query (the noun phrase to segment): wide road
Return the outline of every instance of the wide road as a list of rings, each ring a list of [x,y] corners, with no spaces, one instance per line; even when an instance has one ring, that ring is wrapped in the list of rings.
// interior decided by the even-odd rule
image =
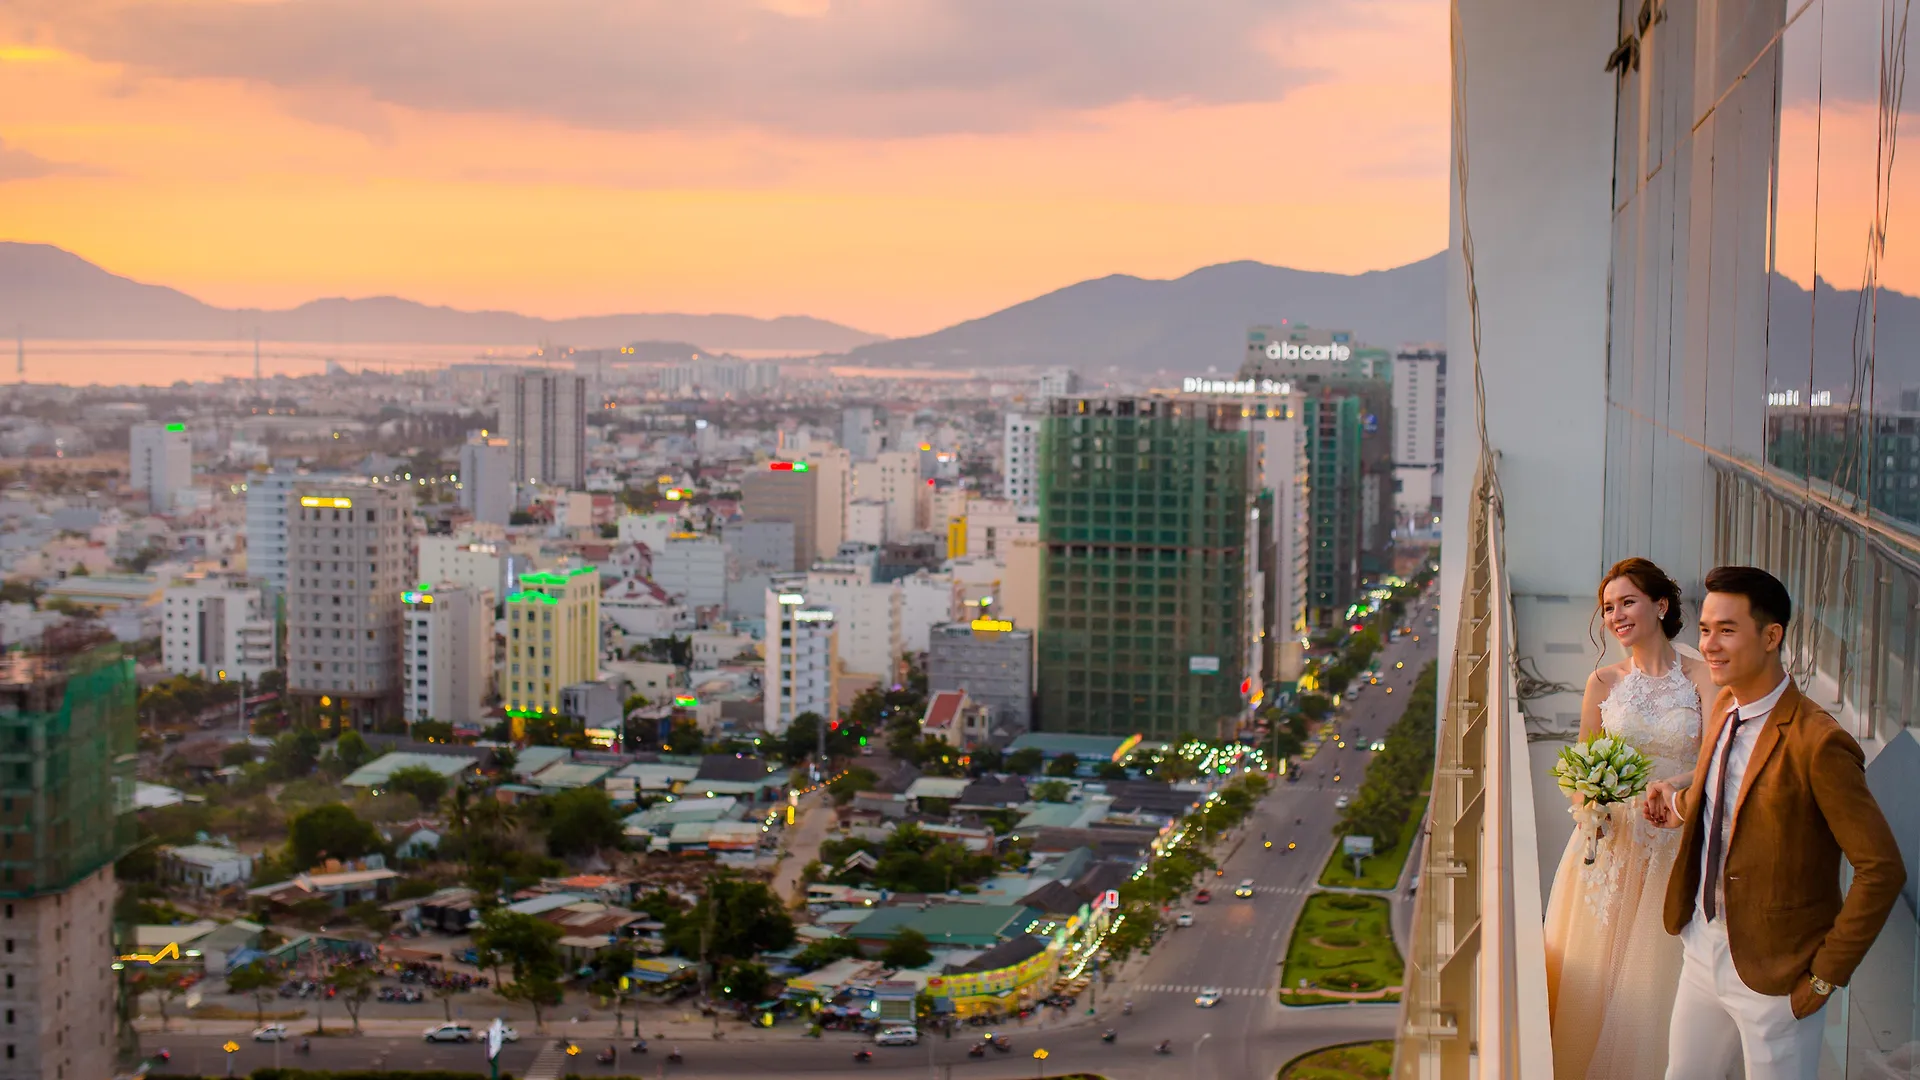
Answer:
[[[1389,644],[1378,661],[1384,679],[1354,699],[1338,722],[1349,749],[1326,748],[1307,764],[1300,782],[1280,782],[1235,835],[1223,839],[1223,874],[1209,882],[1214,900],[1193,907],[1195,926],[1170,931],[1150,957],[1134,962],[1121,980],[1097,993],[1096,1016],[1085,1017],[1086,997],[1072,1017],[1035,1019],[1006,1028],[1017,1050],[973,1060],[964,1053],[981,1031],[965,1027],[951,1039],[933,1035],[914,1048],[877,1048],[870,1064],[854,1066],[852,1051],[871,1044],[854,1035],[833,1032],[819,1040],[800,1038],[792,1028],[760,1032],[729,1022],[725,1040],[675,1034],[687,1061],[668,1067],[661,1040],[643,1057],[623,1050],[618,1067],[598,1065],[590,1055],[608,1044],[609,1021],[551,1022],[549,1037],[535,1039],[526,1020],[516,1022],[527,1038],[503,1051],[501,1070],[522,1078],[544,1052],[541,1075],[630,1076],[763,1080],[773,1076],[841,1074],[1003,1080],[1036,1076],[1033,1049],[1049,1051],[1041,1074],[1093,1071],[1115,1080],[1152,1080],[1178,1074],[1186,1080],[1270,1080],[1279,1066],[1298,1053],[1339,1042],[1391,1037],[1398,1013],[1397,1004],[1285,1008],[1275,996],[1290,928],[1335,843],[1331,835],[1339,795],[1356,793],[1370,756],[1364,747],[1398,717],[1415,676],[1434,653],[1436,638],[1421,627],[1421,640]],[[415,1027],[387,1019],[365,1036],[316,1039],[310,1059],[280,1047],[278,1062],[320,1068],[486,1069],[479,1046],[424,1044],[417,1031],[440,1014],[437,1007]],[[276,1063],[276,1048],[238,1034],[145,1034],[148,1051],[166,1045],[174,1054],[168,1072],[223,1076],[229,1056],[219,1048],[231,1036],[242,1044],[231,1062],[236,1076]],[[557,1036],[571,1031],[584,1052],[569,1062],[551,1049]],[[1219,987],[1227,993],[1215,1009],[1199,1009],[1192,1001],[1201,987]],[[1235,899],[1231,889],[1246,877],[1256,882],[1254,899]],[[1174,1041],[1171,1057],[1152,1052],[1162,1038]],[[337,1009],[330,1009],[329,1029],[346,1026]],[[1119,1033],[1111,1045],[1098,1037],[1107,1026]],[[1120,1013],[1124,998],[1134,1001],[1131,1015]],[[1262,834],[1276,842],[1272,850],[1262,847]],[[1301,846],[1285,854],[1288,840]]]

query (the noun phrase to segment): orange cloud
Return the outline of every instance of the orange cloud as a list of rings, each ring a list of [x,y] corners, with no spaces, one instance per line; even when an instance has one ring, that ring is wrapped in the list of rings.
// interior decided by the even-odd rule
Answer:
[[[611,126],[553,109],[403,102],[371,80],[276,85],[239,71],[157,73],[147,59],[97,59],[48,31],[0,23],[0,135],[10,149],[94,172],[15,179],[0,200],[0,237],[58,244],[117,271],[231,305],[285,305],[324,295],[394,294],[466,307],[503,307],[552,316],[623,310],[804,312],[891,334],[921,333],[1093,275],[1167,276],[1238,257],[1341,272],[1391,266],[1428,255],[1445,245],[1446,70],[1444,7],[1429,1],[1352,0],[1253,25],[1235,64],[1266,63],[1274,86],[1244,85],[1251,67],[1215,83],[1175,64],[1141,82],[1155,93],[1031,86],[1031,75],[981,72],[992,107],[969,123],[937,123],[911,138],[875,133],[878,113],[835,124],[782,124],[766,104],[727,121]],[[753,3],[785,20],[825,22],[843,3]],[[550,74],[530,64],[501,74],[526,83]],[[714,60],[701,77],[728,79],[727,64]],[[970,114],[934,110],[936,122]]]

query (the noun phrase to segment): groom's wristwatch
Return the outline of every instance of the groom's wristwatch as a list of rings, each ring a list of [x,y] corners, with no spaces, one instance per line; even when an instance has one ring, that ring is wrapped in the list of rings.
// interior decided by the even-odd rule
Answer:
[[[1809,971],[1808,978],[1809,984],[1815,993],[1823,997],[1830,995],[1834,988],[1832,984]]]

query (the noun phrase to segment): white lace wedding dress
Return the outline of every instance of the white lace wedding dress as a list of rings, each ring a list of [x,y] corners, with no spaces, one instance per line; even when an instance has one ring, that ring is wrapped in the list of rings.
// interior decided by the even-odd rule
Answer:
[[[1680,941],[1665,932],[1662,915],[1667,882],[1677,850],[1679,831],[1658,829],[1645,821],[1639,800],[1613,806],[1603,818],[1605,832],[1593,864],[1586,864],[1587,831],[1576,829],[1556,872],[1546,914],[1546,958],[1556,1080],[1659,1080],[1665,1073],[1669,1022],[1681,965]],[[1700,694],[1676,661],[1668,672],[1653,676],[1630,667],[1599,707],[1605,732],[1638,748],[1652,760],[1656,779],[1693,770],[1702,730]]]

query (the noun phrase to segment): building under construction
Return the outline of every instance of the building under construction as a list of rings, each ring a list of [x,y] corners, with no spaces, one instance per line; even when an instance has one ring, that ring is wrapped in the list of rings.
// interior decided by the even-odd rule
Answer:
[[[112,1076],[117,1057],[114,911],[117,892],[113,864],[133,844],[135,824],[132,814],[137,731],[135,665],[110,641],[100,642],[97,628],[71,626],[49,630],[39,651],[0,654],[0,1005],[11,1022],[0,1030],[0,1080],[31,1077],[64,1080]]]

